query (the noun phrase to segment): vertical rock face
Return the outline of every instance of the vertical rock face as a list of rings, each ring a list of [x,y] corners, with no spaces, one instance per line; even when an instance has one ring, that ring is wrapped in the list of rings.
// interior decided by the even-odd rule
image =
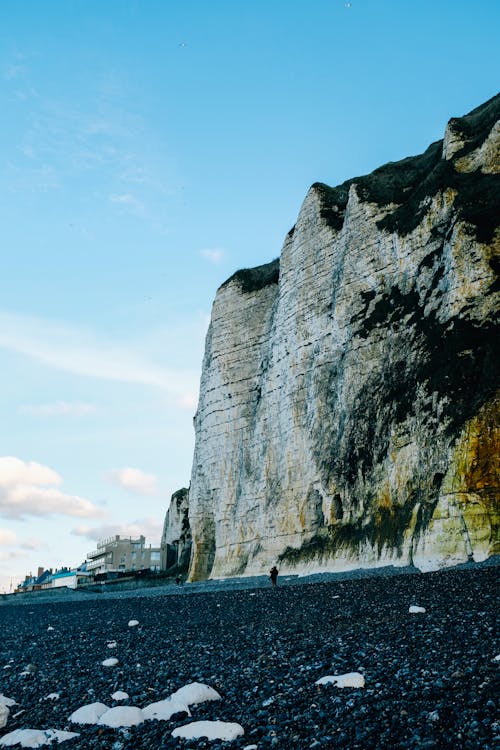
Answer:
[[[172,494],[170,505],[166,514],[161,542],[162,557],[161,564],[162,570],[169,570],[173,573],[180,573],[188,571],[191,553],[191,532],[189,520],[189,492],[188,488],[183,488]]]
[[[309,190],[293,230],[287,236],[279,261],[234,275],[219,289],[214,303],[203,365],[188,513],[193,537],[190,571],[191,579],[261,573],[278,561],[283,571],[412,563],[426,569],[498,553],[499,508],[498,275],[500,192],[499,96],[466,116],[450,121],[444,141],[432,144],[424,154],[384,166],[368,176],[351,180],[334,189],[318,183]]]

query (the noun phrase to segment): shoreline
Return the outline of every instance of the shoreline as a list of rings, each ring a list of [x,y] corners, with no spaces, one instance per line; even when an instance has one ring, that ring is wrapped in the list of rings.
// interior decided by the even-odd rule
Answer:
[[[199,593],[216,593],[222,591],[241,591],[270,588],[269,576],[262,575],[219,579],[208,579],[204,581],[188,582],[178,585],[174,582],[145,584],[141,586],[122,586],[118,583],[106,584],[99,591],[94,588],[69,589],[62,587],[53,590],[0,595],[0,606],[11,606],[69,602],[80,602],[107,599],[117,599],[168,596],[193,595]],[[283,574],[278,577],[278,586],[282,587],[330,582],[413,575],[431,576],[440,573],[477,570],[500,566],[500,555],[494,555],[481,562],[470,561],[454,566],[444,567],[434,571],[424,571],[412,566],[386,566],[375,568],[359,568],[347,571],[328,571],[305,574]]]

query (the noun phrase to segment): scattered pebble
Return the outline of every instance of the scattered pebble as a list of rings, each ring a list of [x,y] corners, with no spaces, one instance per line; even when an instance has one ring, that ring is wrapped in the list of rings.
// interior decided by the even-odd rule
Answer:
[[[119,701],[126,700],[130,697],[129,696],[126,692],[120,690],[115,692],[111,695],[112,700]]]
[[[118,663],[118,659],[114,657],[112,657],[106,659],[101,662],[102,665],[106,667],[112,667],[117,665]]]
[[[424,613],[427,611],[424,607],[413,605],[412,604],[409,608],[409,613],[413,614],[420,613]]]

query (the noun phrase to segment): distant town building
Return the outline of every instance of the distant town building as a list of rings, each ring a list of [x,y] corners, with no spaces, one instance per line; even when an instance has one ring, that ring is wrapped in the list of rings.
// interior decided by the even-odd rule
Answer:
[[[53,588],[64,587],[75,589],[81,585],[89,582],[90,573],[79,570],[67,570],[65,571],[57,572],[52,575],[49,586]]]
[[[40,590],[51,585],[52,569],[48,570],[44,570],[43,567],[39,567],[36,577],[32,574],[26,575],[24,581],[18,584],[15,590],[15,593],[21,593]]]
[[[115,536],[98,542],[97,549],[87,554],[87,561],[86,568],[88,572],[94,575],[111,572],[122,572],[148,569],[152,571],[159,571],[161,563],[161,552],[160,548],[147,547],[145,537],[141,535],[138,539],[126,538],[121,538],[119,534]]]
[[[38,572],[35,577],[30,573],[15,589],[15,594],[51,589],[60,587],[75,588],[91,581],[92,577],[86,570],[85,563],[76,568],[63,567],[57,570],[38,568]]]

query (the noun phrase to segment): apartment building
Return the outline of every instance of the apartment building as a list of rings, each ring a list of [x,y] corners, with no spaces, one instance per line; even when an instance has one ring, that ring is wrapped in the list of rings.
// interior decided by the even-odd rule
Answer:
[[[138,539],[122,538],[119,534],[115,536],[98,542],[97,549],[87,553],[87,571],[93,575],[110,572],[122,572],[148,569],[152,571],[160,571],[161,554],[160,547],[154,548],[146,545],[145,537],[141,535]]]

